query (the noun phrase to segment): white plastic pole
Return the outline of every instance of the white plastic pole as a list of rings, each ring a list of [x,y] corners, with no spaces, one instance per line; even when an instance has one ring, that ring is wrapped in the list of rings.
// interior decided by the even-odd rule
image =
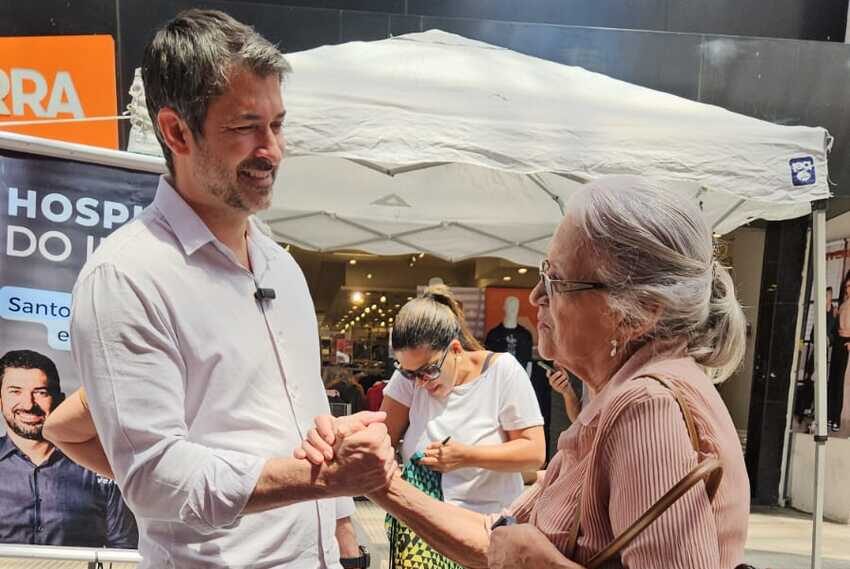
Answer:
[[[0,559],[5,558],[52,560],[61,561],[74,561],[130,563],[139,563],[142,559],[137,550],[127,550],[96,548],[8,544],[0,544]]]
[[[815,366],[815,466],[812,550],[811,569],[822,569],[822,529],[823,523],[826,446],[828,431],[826,419],[827,375],[826,301],[825,297],[826,281],[826,199],[813,203],[813,248],[814,252],[813,265],[814,270],[815,350],[814,358]]]

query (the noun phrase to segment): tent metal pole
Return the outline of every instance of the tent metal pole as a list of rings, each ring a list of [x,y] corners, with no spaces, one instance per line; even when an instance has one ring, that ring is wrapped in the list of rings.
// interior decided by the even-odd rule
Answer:
[[[799,340],[805,335],[802,330],[807,312],[805,309],[806,297],[808,290],[808,278],[812,239],[811,227],[807,232],[806,245],[802,267],[802,275],[800,292],[798,302],[798,309],[795,330],[795,348],[793,352],[790,376],[788,401],[786,413],[785,432],[784,432],[779,485],[779,505],[783,507],[786,505],[786,499],[787,473],[793,422],[797,377],[800,364],[800,355]]]
[[[381,165],[367,160],[360,159],[348,158],[350,162],[355,163],[369,169],[388,176],[393,177],[398,174],[402,174],[426,169],[446,165],[450,163],[446,162],[426,162],[401,166],[390,168]]]
[[[828,435],[826,411],[827,391],[827,374],[826,301],[824,292],[826,287],[826,224],[827,200],[820,200],[812,204],[814,257],[815,337],[815,417],[816,432],[814,436],[815,448],[815,457],[814,498],[811,569],[821,569],[822,563],[824,492],[826,457],[826,446]]]
[[[562,199],[556,194],[547,188],[547,187],[540,177],[536,174],[529,174],[528,176],[530,180],[534,183],[550,197],[558,206],[562,216],[565,214],[565,205]]]

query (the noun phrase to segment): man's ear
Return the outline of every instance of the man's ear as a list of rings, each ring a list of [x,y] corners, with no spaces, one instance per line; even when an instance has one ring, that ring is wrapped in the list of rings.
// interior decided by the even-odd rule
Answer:
[[[178,113],[169,107],[163,107],[158,113],[156,118],[159,129],[165,143],[174,155],[187,155],[190,150],[190,144],[193,140],[191,131],[186,123]]]

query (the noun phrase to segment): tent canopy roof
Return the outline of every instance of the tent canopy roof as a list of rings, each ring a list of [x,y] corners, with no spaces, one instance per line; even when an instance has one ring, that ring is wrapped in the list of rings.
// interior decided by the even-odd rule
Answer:
[[[585,182],[610,174],[634,174],[662,179],[686,199],[696,200],[715,232],[724,233],[755,219],[786,219],[809,213],[811,201],[828,198],[827,153],[831,139],[823,128],[778,125],[620,81],[596,73],[540,59],[437,30],[376,41],[327,46],[288,55],[295,72],[285,82],[287,157],[280,169],[273,207],[262,214],[279,238],[315,250],[358,249],[383,255],[424,251],[451,260],[480,256],[498,256],[531,266],[542,258],[568,198]],[[135,110],[130,150],[159,153],[142,100],[141,82],[133,88]]]

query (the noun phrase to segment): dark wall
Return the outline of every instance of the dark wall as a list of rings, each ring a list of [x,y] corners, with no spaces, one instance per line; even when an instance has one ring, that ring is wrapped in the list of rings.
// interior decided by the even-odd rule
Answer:
[[[277,0],[264,3],[319,8],[368,11],[425,16],[582,26],[663,31],[704,33],[829,41],[843,41],[847,11],[847,0],[712,0],[300,0]]]
[[[35,2],[0,0],[0,35],[109,33],[116,37],[120,109],[130,101],[127,93],[145,43],[158,26],[184,8],[195,6],[219,8],[252,25],[290,52],[344,41],[377,39],[436,27],[554,61],[579,66],[640,85],[701,101],[781,124],[824,126],[837,138],[830,160],[830,175],[837,195],[850,195],[850,111],[843,101],[850,88],[850,46],[834,42],[708,35],[719,32],[801,39],[842,39],[848,0],[818,0],[814,9],[810,0],[291,0],[256,2],[237,0],[39,0]],[[705,33],[675,33],[577,26],[582,25]]]
[[[768,223],[765,237],[764,256],[757,334],[755,344],[754,366],[747,439],[746,460],[754,502],[764,504],[776,504],[779,497],[779,484],[793,353],[798,343],[795,335],[803,268],[805,244],[809,222],[808,217],[792,221]]]

